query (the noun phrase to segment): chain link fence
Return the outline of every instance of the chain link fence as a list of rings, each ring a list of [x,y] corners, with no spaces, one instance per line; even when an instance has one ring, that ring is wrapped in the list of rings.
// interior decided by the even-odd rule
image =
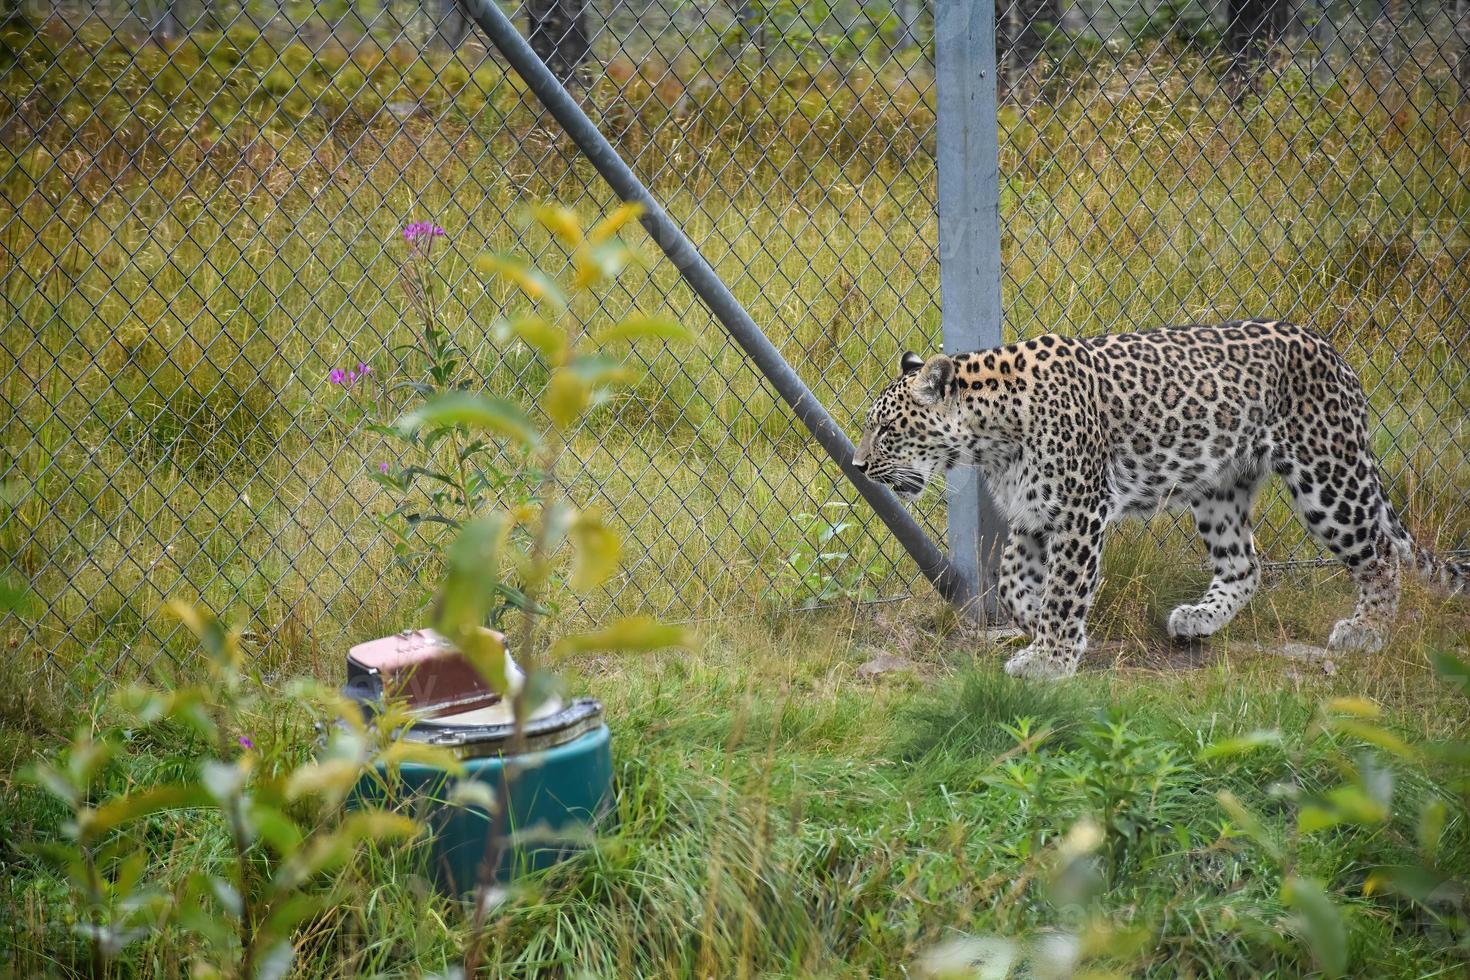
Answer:
[[[354,394],[329,380],[334,369],[365,363],[379,376],[409,376],[417,329],[400,286],[404,224],[428,219],[448,231],[433,268],[450,332],[466,352],[460,382],[527,399],[546,379],[532,353],[491,329],[525,302],[471,268],[485,250],[524,254],[553,274],[566,269],[567,252],[525,217],[526,203],[554,199],[591,218],[617,202],[511,74],[487,53],[453,3],[153,2],[5,6],[0,66],[3,473],[12,501],[0,522],[6,560],[35,600],[1,625],[12,648],[36,664],[126,673],[187,651],[158,608],[171,595],[202,601],[241,623],[263,666],[329,664],[347,640],[397,630],[426,593],[426,572],[399,561],[381,517],[398,502],[373,474],[402,462],[352,411]],[[1331,336],[1363,375],[1377,409],[1377,446],[1416,532],[1445,551],[1470,545],[1466,325],[1470,264],[1470,5],[1252,0],[1217,6],[1019,0],[997,6],[1001,135],[1003,290],[1008,336],[1102,331],[1263,315],[1311,324]],[[932,11],[922,3],[524,1],[516,21],[831,412],[854,425],[905,349],[935,350],[940,342]],[[611,515],[625,538],[625,571],[600,595],[561,608],[568,623],[616,609],[680,618],[906,594],[918,574],[698,301],[636,230],[629,240],[649,260],[574,310],[589,328],[634,310],[675,316],[703,338],[694,350],[639,349],[644,382],[598,412],[573,442],[563,471],[575,496]],[[1316,558],[1279,498],[1265,502],[1260,545],[1276,562]],[[943,495],[930,493],[917,512],[932,534],[943,537]],[[1170,522],[1149,526],[1186,563],[1198,557]]]

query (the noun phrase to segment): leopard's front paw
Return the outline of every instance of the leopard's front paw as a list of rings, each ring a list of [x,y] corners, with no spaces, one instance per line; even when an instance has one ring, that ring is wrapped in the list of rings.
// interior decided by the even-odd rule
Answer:
[[[1222,626],[1225,618],[1216,606],[1202,604],[1198,605],[1181,605],[1173,610],[1167,621],[1167,631],[1170,637],[1178,639],[1204,638],[1213,634]]]
[[[1381,632],[1372,626],[1354,619],[1345,619],[1336,623],[1329,636],[1328,649],[1340,651],[1358,651],[1369,653],[1380,651],[1384,644],[1384,638]]]
[[[1011,676],[1040,680],[1065,678],[1075,674],[1080,655],[1048,644],[1033,642],[1010,658],[1004,665],[1005,672]]]

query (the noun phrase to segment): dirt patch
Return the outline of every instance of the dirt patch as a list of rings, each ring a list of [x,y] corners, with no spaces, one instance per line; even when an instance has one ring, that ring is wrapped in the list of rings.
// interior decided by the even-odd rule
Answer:
[[[916,670],[916,663],[904,657],[896,656],[876,651],[869,651],[870,658],[856,669],[857,676],[864,679],[875,679],[882,675],[898,672],[911,673]]]
[[[1212,666],[1219,661],[1222,650],[1207,643],[1200,642],[1180,643],[1164,639],[1128,640],[1104,640],[1091,642],[1080,667],[1081,671],[1101,671],[1121,669],[1137,669],[1155,671],[1182,671],[1197,670]]]

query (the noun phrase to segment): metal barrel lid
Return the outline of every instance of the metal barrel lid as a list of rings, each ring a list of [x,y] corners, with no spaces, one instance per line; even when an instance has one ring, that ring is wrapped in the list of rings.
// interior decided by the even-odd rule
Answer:
[[[413,725],[405,734],[405,738],[449,750],[462,759],[499,755],[508,749],[514,735],[514,725],[510,723],[456,725],[449,719],[442,718]],[[595,698],[579,698],[552,712],[529,719],[524,725],[524,752],[535,752],[566,744],[600,727],[603,722],[603,705]]]

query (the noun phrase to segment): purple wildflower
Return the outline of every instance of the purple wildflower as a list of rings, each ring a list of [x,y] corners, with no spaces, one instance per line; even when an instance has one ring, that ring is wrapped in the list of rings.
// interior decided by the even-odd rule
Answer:
[[[365,379],[371,370],[370,366],[360,361],[355,369],[347,369],[337,368],[332,370],[329,376],[331,384],[350,389],[357,381]]]
[[[380,462],[379,467],[381,473],[385,475],[388,474],[390,468],[388,463],[386,461]]]
[[[443,227],[427,221],[409,223],[403,230],[404,239],[411,244],[421,240],[430,241],[434,238],[443,237],[446,233]]]
[[[241,747],[247,750],[253,750],[255,746],[252,739],[248,735],[243,735],[239,737],[238,741]]]

